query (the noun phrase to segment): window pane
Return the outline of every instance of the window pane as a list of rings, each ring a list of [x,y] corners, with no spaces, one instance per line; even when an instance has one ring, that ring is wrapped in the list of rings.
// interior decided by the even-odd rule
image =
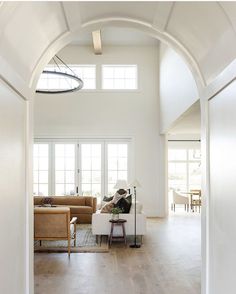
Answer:
[[[101,144],[92,144],[92,149],[91,147],[92,154],[90,154],[94,157],[100,157],[101,155]]]
[[[114,78],[117,79],[124,79],[125,75],[125,68],[119,67],[114,67]]]
[[[82,160],[82,170],[90,170],[91,168],[91,158],[88,158],[84,157],[80,160]]]
[[[137,65],[103,65],[102,68],[102,85],[103,89],[137,89]]]
[[[74,157],[75,155],[75,145],[73,144],[69,144],[65,145],[65,156],[68,157]]]
[[[38,147],[38,156],[43,157],[48,157],[48,144],[39,144]]]
[[[55,176],[55,182],[58,183],[64,183],[64,171],[56,171]]]
[[[92,163],[92,170],[101,170],[101,158],[95,158],[97,157],[93,158]]]
[[[48,171],[39,171],[39,183],[48,183]]]
[[[118,179],[121,180],[126,180],[127,182],[127,171],[118,171]]]
[[[76,144],[72,143],[64,144],[57,143],[59,144],[55,144],[55,193],[58,195],[74,195],[75,193],[75,148]]]
[[[108,157],[117,157],[118,147],[118,145],[116,144],[108,144]]]
[[[111,170],[117,170],[118,169],[118,165],[117,158],[111,158],[113,157],[109,158],[108,165],[108,169]]]
[[[114,184],[108,184],[108,196],[111,196],[115,194],[116,190],[114,188]]]
[[[201,160],[201,150],[199,149],[190,149],[189,152],[189,160],[197,161]]]
[[[68,195],[74,195],[75,193],[75,188],[74,184],[66,184],[66,189],[65,194]]]
[[[201,167],[199,162],[197,163],[189,163],[189,189],[201,189]]]
[[[83,195],[91,196],[92,194],[91,184],[82,184],[82,191]]]
[[[39,170],[47,170],[48,168],[48,157],[40,157],[39,160]]]
[[[39,144],[34,144],[33,153],[34,157],[38,157],[38,154]]]
[[[82,189],[83,195],[91,195],[97,197],[101,197],[101,144],[92,143],[90,144],[82,143],[81,146],[81,175]],[[98,198],[98,202],[100,202],[100,198]]]
[[[38,157],[34,157],[33,162],[33,168],[34,170],[38,170],[39,166],[38,159]]]
[[[170,195],[172,196],[171,189],[183,192],[188,192],[192,189],[201,189],[201,174],[200,149],[194,149],[182,148],[180,149],[169,149],[168,154],[169,154],[168,173],[169,182],[168,183]],[[172,200],[170,196],[170,201]]]
[[[121,157],[127,157],[127,146],[128,148],[127,144],[119,144],[118,147],[118,156]]]
[[[134,79],[126,79],[125,82],[125,89],[136,89],[137,87],[137,81]]]
[[[187,160],[187,150],[185,149],[169,149],[168,154],[168,158],[169,162],[171,160]]]
[[[92,184],[92,195],[93,195],[98,198],[100,199],[101,195],[101,184]]]
[[[116,144],[117,143],[111,143],[107,145],[108,155],[108,191],[110,194],[114,192],[115,192],[114,185],[116,184],[117,180],[124,180],[128,181],[128,143],[124,144],[120,143]]]
[[[74,170],[75,168],[75,159],[73,158],[65,158],[65,166],[66,170]]]
[[[83,171],[82,174],[82,183],[91,183],[91,171]]]
[[[38,195],[43,196],[47,196],[48,194],[48,185],[46,184],[39,184],[39,190]]]
[[[34,195],[38,195],[38,184],[34,184],[33,187],[33,193]]]
[[[103,82],[103,89],[114,89],[114,85],[113,87],[114,82],[113,79],[104,79]]]
[[[125,80],[123,79],[115,79],[114,82],[114,88],[117,89],[125,89]]]
[[[38,171],[34,171],[33,174],[33,181],[34,183],[38,183]]]
[[[62,157],[56,157],[55,161],[57,162],[55,164],[56,170],[64,170],[65,166],[64,158]]]
[[[75,181],[75,172],[73,171],[66,171],[66,183],[74,183]]]
[[[60,196],[61,195],[65,195],[65,193],[64,184],[56,184],[55,187],[55,191],[56,195]]]
[[[117,181],[117,171],[108,171],[108,183],[114,183],[114,185]]]
[[[77,83],[74,79],[62,77],[58,75],[46,74],[42,74],[40,77],[39,82],[38,80],[37,88],[42,89],[57,90],[62,89],[68,89],[73,88],[75,84],[77,87]],[[96,66],[94,65],[69,65],[69,66],[78,77],[82,79],[84,85],[83,89],[95,89],[96,87]],[[44,70],[56,71],[57,72],[64,72],[70,74],[71,74],[71,70],[68,69],[65,65],[61,64],[60,65],[60,69],[59,69],[55,64],[46,66]]]
[[[101,172],[100,171],[96,171],[94,172],[93,170],[92,175],[92,183],[101,183]]]
[[[103,77],[106,78],[113,78],[114,76],[114,69],[115,68],[111,67],[106,66],[108,67],[103,67]]]
[[[55,147],[55,156],[58,157],[64,157],[64,144],[56,144]]]
[[[127,170],[127,158],[119,158],[118,161],[118,169],[121,170]]]
[[[83,157],[83,158],[86,157],[90,157],[91,155],[91,144],[82,144],[81,146]]]
[[[33,162],[33,189],[34,195],[44,195],[44,196],[48,195],[48,178],[49,158],[49,145],[45,143],[41,144],[34,144],[34,148],[33,157],[34,155]]]

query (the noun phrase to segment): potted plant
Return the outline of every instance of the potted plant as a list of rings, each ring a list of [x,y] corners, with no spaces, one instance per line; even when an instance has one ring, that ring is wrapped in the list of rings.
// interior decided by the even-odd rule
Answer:
[[[118,220],[119,218],[119,214],[123,212],[123,210],[122,209],[118,207],[115,207],[111,209],[112,216],[112,220]]]

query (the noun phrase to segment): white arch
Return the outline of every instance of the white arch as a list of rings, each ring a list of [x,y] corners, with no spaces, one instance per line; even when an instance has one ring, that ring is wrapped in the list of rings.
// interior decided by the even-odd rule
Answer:
[[[128,27],[132,28],[137,29],[161,41],[169,46],[177,52],[182,56],[193,75],[195,81],[199,92],[206,86],[206,82],[198,64],[195,59],[183,44],[182,44],[175,38],[166,32],[162,32],[156,28],[154,28],[148,23],[139,20],[139,19],[119,17],[114,17],[110,18],[108,17],[106,18],[95,19],[85,23],[81,26],[73,31],[69,31],[61,36],[56,40],[50,44],[50,45],[41,56],[36,65],[32,73],[31,79],[29,85],[33,94],[34,90],[35,92],[36,85],[39,77],[44,67],[51,59],[54,55],[73,40],[75,36],[85,31],[91,32],[94,30],[99,29],[103,27],[114,26],[119,26]]]

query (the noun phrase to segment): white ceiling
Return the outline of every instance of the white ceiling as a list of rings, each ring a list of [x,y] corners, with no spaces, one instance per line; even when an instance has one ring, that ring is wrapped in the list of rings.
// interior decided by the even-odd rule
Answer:
[[[200,101],[198,101],[192,105],[178,120],[168,133],[172,135],[183,134],[200,134],[201,130],[201,120],[200,105]]]
[[[128,45],[132,46],[140,45],[138,46],[152,45],[156,45],[160,42],[158,40],[153,38],[142,32],[131,28],[121,27],[106,27],[101,30],[102,43],[103,47],[105,45],[112,46],[110,45],[119,46],[126,46]],[[71,44],[78,45],[92,45],[92,34],[88,32],[84,32],[76,37]]]
[[[228,66],[236,59],[236,20],[235,16],[236,6],[236,1],[219,2],[215,1],[133,1],[118,1],[114,2],[92,1],[34,1],[20,2],[3,1],[0,7],[0,33],[1,37],[0,48],[0,73],[8,83],[22,93],[25,97],[29,96],[29,89],[33,89],[43,68],[54,55],[71,41],[76,31],[97,30],[101,27],[112,26],[123,26],[132,27],[155,35],[180,53],[189,64],[199,86],[204,87],[209,84]],[[143,40],[141,32],[137,38],[133,33],[130,38],[125,37],[129,30],[125,30],[121,28],[119,33],[114,33],[107,39],[120,44],[123,42],[118,38],[124,38],[123,43],[137,42],[150,42],[150,38]],[[106,40],[106,30],[103,31]]]

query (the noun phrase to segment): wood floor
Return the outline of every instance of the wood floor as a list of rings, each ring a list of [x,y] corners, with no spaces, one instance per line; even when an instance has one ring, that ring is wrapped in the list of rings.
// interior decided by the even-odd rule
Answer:
[[[69,261],[67,253],[41,253],[35,254],[35,294],[119,294],[200,294],[200,268],[201,264],[200,249],[200,215],[196,213],[182,214],[178,212],[167,219],[148,219],[148,233],[145,237],[143,246],[139,249],[124,248],[123,244],[117,244],[113,245],[109,253],[78,253],[72,254]]]

